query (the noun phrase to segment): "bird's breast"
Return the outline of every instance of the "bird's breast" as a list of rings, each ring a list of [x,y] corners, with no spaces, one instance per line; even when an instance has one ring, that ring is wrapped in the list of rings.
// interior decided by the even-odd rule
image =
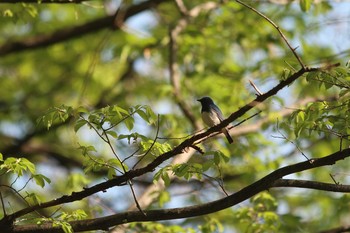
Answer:
[[[202,112],[201,115],[202,113],[202,118],[204,122],[207,126],[211,127],[220,123],[220,121],[215,112]]]

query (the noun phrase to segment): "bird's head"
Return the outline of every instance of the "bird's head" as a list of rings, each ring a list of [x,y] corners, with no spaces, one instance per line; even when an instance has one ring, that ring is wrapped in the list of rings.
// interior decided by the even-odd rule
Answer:
[[[203,97],[203,98],[196,100],[198,101],[203,105],[201,106],[205,105],[209,105],[214,104],[213,100],[209,97]]]

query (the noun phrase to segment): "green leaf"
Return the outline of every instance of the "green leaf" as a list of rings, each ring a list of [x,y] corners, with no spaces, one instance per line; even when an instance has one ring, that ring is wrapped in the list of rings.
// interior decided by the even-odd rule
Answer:
[[[81,150],[83,155],[85,156],[89,154],[91,152],[97,152],[97,151],[94,146],[91,145],[87,146],[83,146],[81,145],[77,148]]]
[[[168,174],[169,173],[165,171],[163,172],[162,173],[161,177],[164,182],[164,183],[167,188],[170,184],[170,178]]]
[[[161,191],[163,192],[160,192],[158,199],[159,206],[162,207],[164,206],[164,204],[170,201],[170,196],[169,192],[165,191]]]
[[[20,164],[22,164],[25,169],[26,171],[27,169],[30,173],[34,174],[36,170],[35,167],[35,165],[27,159],[25,158],[21,158],[21,160]]]
[[[47,129],[50,129],[53,124],[54,123],[65,122],[69,117],[73,115],[73,108],[69,106],[62,105],[59,107],[53,107],[47,110],[45,114],[41,117],[37,119],[37,124],[40,125],[42,124],[43,125],[47,127]]]
[[[75,122],[74,129],[75,133],[76,132],[82,127],[87,124],[87,121],[84,119],[79,119],[79,120]]]
[[[113,168],[108,168],[108,170],[107,175],[108,179],[112,179],[112,178],[116,177],[116,170]]]
[[[105,132],[107,133],[107,134],[112,136],[114,138],[118,138],[118,136],[116,132],[111,130],[109,130]]]
[[[300,122],[304,122],[305,118],[305,112],[303,111],[299,111],[296,117],[296,121],[297,123]]]
[[[302,11],[306,12],[310,9],[311,5],[311,0],[300,0],[300,1],[299,3],[302,10]]]
[[[214,166],[214,161],[213,160],[209,160],[205,162],[202,166],[203,171],[207,171],[208,170]]]
[[[130,131],[133,129],[134,125],[134,119],[133,117],[129,117],[125,119],[124,122],[125,125],[128,129]]]
[[[28,199],[28,202],[33,205],[41,204],[42,201],[41,200],[37,194],[35,193],[27,193],[26,199]]]
[[[108,164],[114,167],[123,168],[123,166],[124,166],[125,169],[128,170],[128,166],[124,163],[123,164],[123,165],[122,165],[118,159],[114,158],[110,159],[107,161]]]
[[[217,166],[218,165],[222,162],[226,163],[229,162],[230,158],[230,157],[225,155],[222,151],[215,151],[214,154],[214,162]]]
[[[219,165],[221,160],[220,157],[220,155],[216,153],[214,155],[214,163],[217,165]]]
[[[22,176],[25,171],[26,173],[26,171],[32,174],[35,174],[35,165],[25,158],[18,158],[8,157],[0,167],[0,169],[6,169],[8,173],[9,172],[13,172],[19,176]]]
[[[14,13],[9,9],[7,9],[3,11],[3,16],[6,17],[13,17],[14,15]]]
[[[75,109],[75,112],[81,114],[85,113],[89,113],[88,109],[87,108],[83,106],[79,106],[79,107]]]
[[[77,173],[73,173],[67,177],[66,183],[66,187],[74,190],[75,189],[78,187],[83,187],[87,185],[90,181],[89,180],[85,174]]]
[[[140,108],[136,111],[139,116],[145,121],[149,124],[154,124],[156,121],[157,116],[156,115],[153,111],[149,106],[142,106],[144,107]]]
[[[319,72],[315,71],[311,72],[309,72],[306,76],[306,81],[311,82],[309,81],[314,81],[314,79],[316,79],[319,74]]]
[[[33,175],[33,179],[35,180],[36,184],[42,187],[46,186],[45,185],[45,181],[47,183],[51,183],[51,180],[47,177],[43,175],[39,174],[35,174],[37,175]]]
[[[146,112],[144,111],[142,110],[144,109],[138,109],[137,112],[138,115],[145,121],[149,123],[150,119]]]
[[[86,219],[88,217],[87,213],[83,210],[81,209],[79,209],[75,211],[70,215],[72,215],[72,219],[75,220],[79,220]]]
[[[184,177],[189,171],[190,167],[187,163],[185,164],[178,164],[174,165],[172,169],[176,176],[180,177]]]
[[[116,112],[121,113],[125,115],[129,115],[129,112],[125,109],[119,106],[115,105],[113,107],[112,105],[112,110]]]

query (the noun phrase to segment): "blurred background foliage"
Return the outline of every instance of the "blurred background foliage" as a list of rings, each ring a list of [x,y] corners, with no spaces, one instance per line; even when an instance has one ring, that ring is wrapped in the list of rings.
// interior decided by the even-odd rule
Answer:
[[[160,138],[149,154],[137,166],[143,166],[199,129],[194,124],[200,124],[200,106],[196,99],[203,96],[211,96],[227,116],[254,98],[256,93],[249,83],[251,79],[263,93],[301,67],[274,27],[260,16],[234,1],[223,2],[210,11],[203,10],[196,18],[189,17],[186,25],[176,39],[177,46],[175,59],[180,86],[178,99],[169,74],[169,31],[175,27],[183,17],[174,1],[156,1],[160,3],[131,17],[122,25],[114,29],[110,26],[47,46],[3,54],[0,60],[0,151],[3,156],[1,179],[1,190],[8,213],[28,206],[18,193],[29,203],[47,201],[97,183],[119,174],[117,170],[130,169],[151,146],[158,128]],[[163,179],[168,187],[152,195],[160,195],[149,208],[171,207],[197,204],[224,197],[221,182],[228,193],[237,191],[283,165],[306,161],[301,151],[309,158],[321,157],[349,146],[349,97],[350,77],[347,62],[349,55],[349,11],[350,4],[342,1],[290,1],[244,1],[263,13],[279,26],[306,65],[315,67],[340,62],[342,66],[332,70],[306,75],[250,113],[263,112],[230,131],[236,142],[229,146],[220,135],[198,145],[206,152],[203,156],[196,152],[185,166],[164,164],[153,174],[137,178],[134,185],[138,196],[155,180]],[[208,216],[158,223],[133,223],[130,228],[120,228],[128,232],[315,232],[344,225],[349,217],[349,195],[311,190],[278,188],[260,194],[236,206]],[[28,3],[0,4],[1,48],[14,41],[30,42],[50,34],[114,14],[118,8],[125,9],[143,2],[106,0],[102,1],[88,1],[78,4]],[[77,219],[76,215],[65,216],[61,213],[83,210],[89,218],[104,216],[125,210],[134,204],[130,189],[126,186],[115,188],[60,208],[49,208],[18,221],[33,221],[41,215],[66,219]],[[340,184],[349,182],[348,160],[329,167],[319,168],[289,177],[333,183],[331,176]],[[106,143],[89,125],[90,121],[98,131],[107,125],[115,125],[108,131],[112,142]],[[192,123],[179,108],[178,101],[183,101],[197,121]],[[184,2],[188,10],[207,2],[194,0]],[[17,161],[5,160],[11,157],[22,158],[19,168],[10,167]],[[169,170],[179,177],[172,179],[166,175]],[[130,114],[139,107],[143,113]],[[116,160],[116,153],[124,165]],[[115,155],[110,146],[115,148]]]

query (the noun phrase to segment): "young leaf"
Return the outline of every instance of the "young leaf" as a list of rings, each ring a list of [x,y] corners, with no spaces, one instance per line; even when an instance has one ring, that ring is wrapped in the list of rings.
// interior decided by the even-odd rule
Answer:
[[[51,183],[51,180],[47,177],[43,175],[39,174],[35,174],[34,176],[33,174],[33,178],[37,185],[42,186],[40,187],[44,187],[45,186],[45,182],[47,183]]]

